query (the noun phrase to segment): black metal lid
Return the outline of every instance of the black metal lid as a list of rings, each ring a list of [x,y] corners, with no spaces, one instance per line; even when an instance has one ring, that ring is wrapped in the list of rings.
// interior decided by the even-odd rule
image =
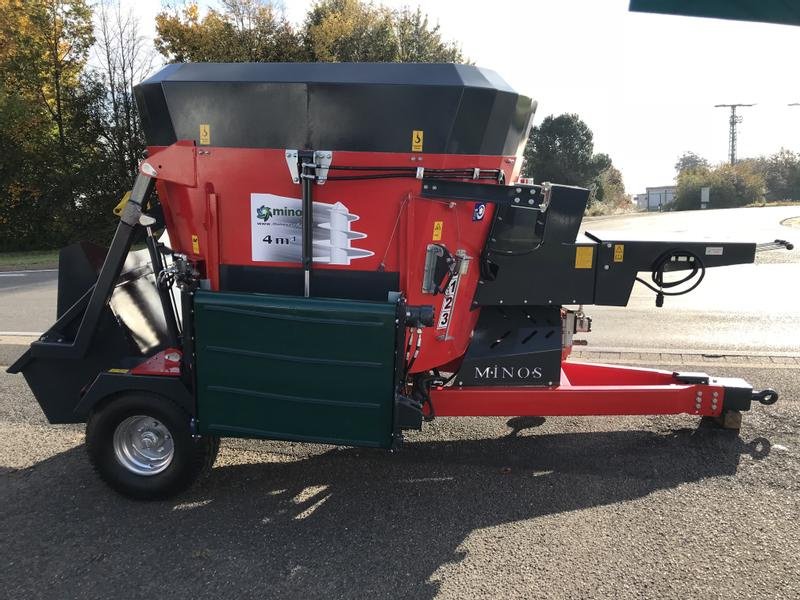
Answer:
[[[226,147],[316,149],[385,152],[419,151],[419,144],[411,144],[416,132],[422,132],[422,153],[511,155],[519,153],[527,137],[536,102],[513,91],[494,71],[467,65],[388,63],[201,63],[169,65],[134,88],[148,146],[169,145],[179,139],[194,139],[199,144]]]

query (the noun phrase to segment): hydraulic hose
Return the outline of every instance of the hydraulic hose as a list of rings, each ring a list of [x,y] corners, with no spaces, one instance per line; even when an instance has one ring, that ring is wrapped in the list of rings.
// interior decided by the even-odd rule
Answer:
[[[662,308],[665,296],[679,296],[688,293],[697,288],[705,276],[706,269],[701,257],[689,250],[670,250],[663,253],[654,261],[651,274],[652,284],[637,276],[635,279],[656,293],[656,306]],[[664,275],[667,265],[672,263],[691,263],[691,270],[687,275],[674,281],[664,281]],[[666,291],[688,283],[694,279],[695,280],[690,286],[682,290]]]

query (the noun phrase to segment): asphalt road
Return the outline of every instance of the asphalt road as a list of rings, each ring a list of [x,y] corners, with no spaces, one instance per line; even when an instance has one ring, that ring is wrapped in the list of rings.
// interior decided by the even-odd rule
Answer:
[[[784,397],[772,407],[756,406],[745,418],[741,434],[700,427],[693,417],[552,418],[513,437],[505,419],[438,419],[396,453],[226,439],[212,474],[183,496],[171,502],[137,503],[114,494],[95,478],[84,455],[80,427],[47,425],[21,379],[0,373],[0,579],[7,598],[472,598],[746,598],[795,599],[800,597],[800,385],[795,370],[770,367],[716,371],[780,389]]]
[[[0,272],[0,332],[11,332],[40,333],[47,329],[55,320],[56,312],[57,282],[57,270],[37,270],[35,271],[20,271]]]

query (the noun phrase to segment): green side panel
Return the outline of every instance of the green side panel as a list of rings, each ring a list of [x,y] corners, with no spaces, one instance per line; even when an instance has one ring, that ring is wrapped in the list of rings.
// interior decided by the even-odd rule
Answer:
[[[255,294],[198,291],[195,295],[195,329],[198,417],[200,432],[229,436],[269,438],[361,446],[391,447],[393,431],[397,324],[395,304],[386,303]]]

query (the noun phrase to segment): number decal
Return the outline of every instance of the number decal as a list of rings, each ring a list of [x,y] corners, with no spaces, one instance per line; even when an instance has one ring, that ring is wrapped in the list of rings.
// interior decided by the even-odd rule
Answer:
[[[445,290],[441,308],[437,324],[437,329],[447,329],[450,323],[451,315],[453,310],[458,287],[459,275],[453,275],[450,280]]]

